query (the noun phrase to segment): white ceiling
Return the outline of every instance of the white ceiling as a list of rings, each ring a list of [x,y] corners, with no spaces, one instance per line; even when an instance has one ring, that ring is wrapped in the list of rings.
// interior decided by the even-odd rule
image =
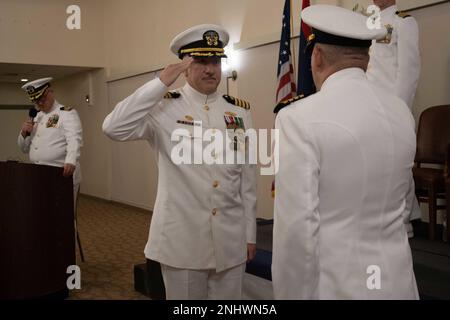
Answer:
[[[45,65],[23,64],[4,63],[0,63],[0,82],[17,83],[19,84],[23,78],[28,79],[29,81],[45,77],[52,77],[56,80],[84,71],[92,70],[94,68],[88,67],[58,66],[52,65]]]

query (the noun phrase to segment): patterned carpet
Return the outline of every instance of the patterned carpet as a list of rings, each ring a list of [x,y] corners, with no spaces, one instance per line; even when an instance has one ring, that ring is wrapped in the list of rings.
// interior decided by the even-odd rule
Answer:
[[[78,225],[85,261],[82,263],[77,246],[77,263],[81,270],[81,290],[71,290],[69,300],[92,299],[123,300],[148,300],[149,298],[134,290],[133,266],[138,263],[144,263],[145,259],[143,251],[147,240],[151,215],[150,212],[84,196],[80,196],[78,203]]]
[[[134,281],[133,268],[135,264],[145,263],[145,258],[143,252],[147,239],[151,215],[149,211],[138,209],[85,196],[80,196],[78,204],[78,227],[86,262],[82,263],[77,247],[77,263],[81,270],[81,290],[71,290],[69,300],[149,300],[149,298],[134,290]],[[418,231],[418,236],[411,240],[411,244],[417,281],[423,299],[450,299],[449,285],[450,273],[449,265],[450,257],[450,245],[434,241],[430,241],[420,236]],[[271,251],[272,245],[272,225],[259,221],[257,237],[258,248]]]

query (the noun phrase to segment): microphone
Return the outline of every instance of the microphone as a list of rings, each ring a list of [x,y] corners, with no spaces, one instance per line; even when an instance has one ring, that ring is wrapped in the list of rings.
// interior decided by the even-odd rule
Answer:
[[[35,118],[38,112],[34,107],[31,107],[28,114],[31,121],[34,122],[34,118]],[[28,132],[27,131],[26,136],[30,136],[30,134],[32,133]]]
[[[32,118],[29,120],[33,121],[33,120],[36,116],[38,112],[34,107],[32,107],[29,109],[29,113],[28,113],[30,118]]]

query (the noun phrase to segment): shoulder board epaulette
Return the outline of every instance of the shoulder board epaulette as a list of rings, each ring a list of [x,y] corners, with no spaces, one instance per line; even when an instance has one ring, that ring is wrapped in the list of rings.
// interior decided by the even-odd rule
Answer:
[[[168,92],[164,95],[164,99],[176,99],[180,97],[182,95],[178,92],[174,91],[170,91]]]
[[[301,95],[285,100],[284,100],[277,104],[273,111],[274,113],[278,113],[281,109],[287,106],[296,101],[300,100],[305,97],[304,96],[302,93]]]
[[[60,110],[65,111],[71,111],[73,108],[72,107],[64,106],[65,107],[61,107]]]
[[[245,109],[248,110],[250,109],[250,103],[244,100],[240,99],[227,95],[223,95],[223,98],[229,103],[234,105]]]
[[[410,16],[412,15],[410,15],[406,12],[401,11],[397,11],[396,14],[397,15],[402,18],[412,17]]]

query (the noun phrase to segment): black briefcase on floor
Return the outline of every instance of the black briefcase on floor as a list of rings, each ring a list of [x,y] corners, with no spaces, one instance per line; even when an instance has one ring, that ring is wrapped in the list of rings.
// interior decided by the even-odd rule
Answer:
[[[135,290],[149,297],[154,300],[165,300],[165,288],[162,276],[161,269],[159,262],[151,260],[147,260],[147,263],[139,264],[134,266],[134,284]]]

